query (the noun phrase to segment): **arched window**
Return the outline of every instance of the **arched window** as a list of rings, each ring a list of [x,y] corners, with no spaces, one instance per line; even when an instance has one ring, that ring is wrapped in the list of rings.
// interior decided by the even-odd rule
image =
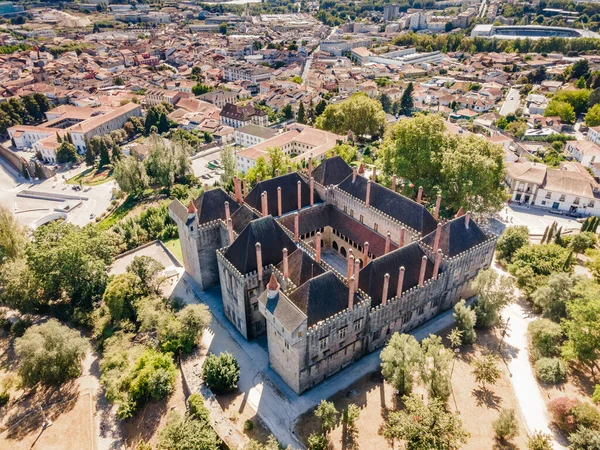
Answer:
[[[335,251],[339,251],[339,249],[338,245],[336,241],[333,241],[332,243],[332,247]]]
[[[346,250],[342,245],[340,248],[340,254],[345,258],[347,255]]]

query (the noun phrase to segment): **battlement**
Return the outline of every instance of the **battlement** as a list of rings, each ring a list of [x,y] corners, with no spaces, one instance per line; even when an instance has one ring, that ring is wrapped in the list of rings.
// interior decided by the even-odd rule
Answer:
[[[371,297],[365,296],[367,297],[356,304],[351,309],[349,308],[339,312],[331,316],[326,319],[321,321],[310,327],[307,331],[307,337],[314,335],[318,335],[323,329],[328,328],[340,321],[346,319],[350,315],[357,312],[361,312],[367,313],[370,307],[371,303]]]
[[[240,278],[244,278],[244,274],[241,273],[224,255],[225,251],[229,248],[228,247],[224,247],[216,250],[218,260],[227,270],[235,275]]]

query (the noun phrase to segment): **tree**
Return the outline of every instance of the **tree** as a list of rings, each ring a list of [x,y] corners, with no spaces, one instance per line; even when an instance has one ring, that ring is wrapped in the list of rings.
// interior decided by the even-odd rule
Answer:
[[[15,258],[7,260],[2,264],[0,264],[0,304],[7,306],[25,313],[33,313],[37,311],[41,305],[41,296],[39,291],[38,282],[24,258]]]
[[[476,312],[471,308],[466,306],[466,302],[462,298],[454,307],[453,317],[456,323],[457,328],[462,332],[462,344],[470,345],[475,341],[476,333],[474,329],[476,322]]]
[[[321,99],[317,104],[315,108],[315,113],[317,117],[321,115],[324,111],[327,105],[327,102],[323,99]]]
[[[220,153],[220,157],[223,168],[223,173],[221,176],[221,181],[225,186],[229,186],[232,182],[235,175],[237,166],[236,162],[235,151],[231,145],[225,144],[222,148]]]
[[[166,424],[159,433],[158,440],[157,449],[162,450],[219,450],[221,447],[221,441],[215,432],[206,421],[198,420],[189,415],[182,416],[178,411],[171,411],[168,416]]]
[[[570,445],[569,450],[600,450],[600,430],[581,427],[575,432],[570,434],[569,437]]]
[[[412,82],[410,82],[405,89],[402,95],[400,102],[400,113],[406,115],[410,115],[412,110],[414,106],[414,102],[412,96],[414,91],[414,87]]]
[[[577,79],[581,77],[583,77],[587,75],[589,71],[589,63],[587,59],[584,58],[577,61],[573,64],[572,69],[571,75],[573,79]]]
[[[433,397],[426,406],[421,397],[414,394],[403,399],[405,406],[404,410],[391,412],[384,426],[383,435],[390,440],[405,440],[407,450],[458,450],[466,443],[469,434],[464,428],[459,415],[446,411],[444,402]]]
[[[421,344],[423,355],[422,361],[420,369],[421,375],[421,379],[428,389],[430,396],[445,401],[449,396],[451,392],[451,379],[450,375],[451,367],[451,362],[453,358],[453,352],[445,347],[442,343],[441,337],[432,335],[424,339]]]
[[[498,275],[496,271],[488,269],[478,274],[473,283],[473,288],[477,295],[477,299],[474,309],[476,316],[476,326],[480,328],[488,328],[498,323],[500,310],[505,306],[514,300],[514,284],[512,279],[508,277]]]
[[[486,390],[486,383],[489,384],[494,385],[500,377],[500,371],[497,365],[497,357],[491,353],[473,360],[472,367],[473,365],[472,373],[475,377],[476,382],[481,384],[483,389]]]
[[[349,164],[350,162],[354,161],[358,152],[357,148],[347,143],[343,143],[341,144],[337,144],[332,150],[334,154],[340,156],[345,162]]]
[[[519,249],[513,257],[512,262],[508,268],[514,276],[519,268],[529,268],[534,275],[539,275],[548,276],[556,272],[565,272],[571,269],[570,264],[565,265],[569,260],[569,250],[555,244],[547,244],[543,245],[528,245]]]
[[[323,399],[319,404],[315,410],[314,414],[321,422],[321,428],[324,434],[328,434],[336,423],[337,419],[338,412],[333,402],[329,402]]]
[[[308,446],[309,450],[328,450],[329,446],[329,442],[326,436],[322,434],[316,433],[311,433],[308,438]]]
[[[596,238],[595,233],[589,231],[586,231],[573,235],[570,241],[570,246],[576,254],[579,254],[590,248],[593,248],[596,243]]]
[[[292,104],[287,103],[282,109],[282,113],[285,119],[288,120],[293,118],[293,111],[291,105]]]
[[[119,187],[122,191],[136,196],[142,193],[149,185],[149,179],[144,165],[139,159],[134,156],[128,156],[130,157],[125,157],[116,162],[114,166],[113,175]]]
[[[66,142],[62,142],[56,151],[56,159],[58,163],[62,164],[71,162],[72,163],[77,162],[78,156],[75,146],[73,144]]]
[[[135,256],[130,264],[126,268],[127,273],[134,275],[136,278],[136,290],[144,296],[147,296],[152,294],[157,295],[159,294],[159,287],[164,278],[157,277],[165,268],[163,264],[151,257],[144,255],[141,256]]]
[[[124,318],[132,318],[134,313],[133,303],[140,293],[136,290],[137,278],[132,273],[124,273],[116,276],[106,287],[103,297],[103,302],[108,308],[111,316],[114,321],[118,321]]]
[[[177,313],[177,318],[182,325],[182,329],[180,333],[181,346],[185,352],[189,353],[199,340],[204,330],[209,326],[212,316],[208,308],[205,304],[189,304],[184,309]]]
[[[589,109],[585,117],[585,122],[588,127],[594,127],[600,125],[600,104],[596,103]]]
[[[411,394],[414,383],[414,376],[421,359],[421,349],[415,338],[411,335],[394,333],[389,341],[381,353],[381,360],[382,374],[385,379],[393,385],[400,395]]]
[[[227,23],[224,22],[219,25],[219,32],[224,35],[226,35],[228,31],[228,27]]]
[[[306,122],[306,116],[304,104],[301,101],[297,111],[296,120],[298,123],[305,124]]]
[[[356,431],[356,422],[360,415],[360,409],[357,405],[352,403],[348,405],[348,407],[344,410],[343,415],[343,421],[347,426],[349,430]]]
[[[552,450],[553,448],[552,444],[552,440],[550,436],[539,431],[535,431],[534,433],[528,436],[527,443],[527,450]]]
[[[109,149],[105,146],[107,145],[103,145],[100,150],[99,168],[102,168],[109,164],[110,164],[110,158]]]
[[[576,116],[575,112],[573,108],[569,103],[552,99],[544,112],[544,116],[548,117],[555,116],[559,116],[562,123],[572,124],[575,122]]]
[[[570,292],[574,285],[574,280],[568,273],[553,273],[548,279],[548,284],[535,290],[531,297],[534,304],[543,311],[543,316],[558,323],[562,318],[566,316],[566,303],[572,297]]]
[[[204,363],[202,376],[204,381],[212,391],[218,394],[230,392],[237,387],[237,383],[239,379],[240,369],[238,362],[230,353],[225,352],[217,356],[211,353],[206,359]]]
[[[373,137],[381,136],[384,130],[386,121],[384,112],[379,101],[369,98],[365,93],[357,93],[340,103],[328,105],[322,115],[317,118],[315,127],[343,135],[346,135],[350,129],[357,136],[363,136],[367,135]]]
[[[10,210],[5,205],[0,205],[0,264],[4,263],[7,259],[17,258],[23,254],[27,241],[26,230],[16,219]]]
[[[93,166],[95,162],[95,156],[91,147],[91,145],[86,145],[85,158],[85,159],[86,166]]]
[[[269,178],[276,175],[277,170],[283,172],[285,168],[288,164],[289,160],[284,153],[281,147],[273,147],[271,148],[267,148]]]
[[[383,109],[386,113],[390,113],[391,112],[392,104],[391,98],[387,94],[383,93],[379,96],[379,100],[381,104]]]
[[[538,319],[531,322],[528,326],[528,334],[532,356],[536,360],[542,357],[552,357],[560,355],[560,346],[563,340],[563,332],[560,325],[548,319]]]
[[[51,319],[44,323],[28,328],[23,336],[15,341],[15,349],[18,361],[18,372],[25,385],[32,387],[38,384],[57,385],[76,377],[81,373],[81,363],[88,348],[88,342],[78,332],[60,324],[57,320]]]
[[[552,99],[558,102],[564,102],[568,103],[572,106],[576,116],[584,113],[588,106],[588,102],[590,94],[590,91],[586,89],[577,89],[575,90],[561,90],[555,93]]]
[[[515,253],[521,248],[525,246],[529,243],[529,229],[525,226],[511,226],[506,228],[498,240],[496,249],[498,253],[498,257],[510,263]]]
[[[158,136],[153,133],[148,140],[149,152],[149,156],[146,162],[146,170],[149,177],[156,183],[169,189],[174,185],[176,180],[182,178],[191,171],[191,162],[189,157],[192,153],[191,146],[179,135],[175,137],[168,143]]]
[[[213,87],[200,83],[199,83],[192,87],[192,93],[197,96],[213,91],[214,89]]]
[[[496,437],[500,442],[504,442],[509,441],[518,435],[519,428],[514,409],[501,409],[498,419],[493,422],[493,426],[495,433]]]
[[[598,362],[600,358],[600,334],[590,331],[600,329],[600,287],[592,281],[583,279],[578,282],[573,290],[573,298],[567,301],[567,318],[562,321],[563,328],[567,339],[563,347],[563,356],[569,360],[578,362],[591,371],[592,376],[595,376],[595,371],[600,369]]]

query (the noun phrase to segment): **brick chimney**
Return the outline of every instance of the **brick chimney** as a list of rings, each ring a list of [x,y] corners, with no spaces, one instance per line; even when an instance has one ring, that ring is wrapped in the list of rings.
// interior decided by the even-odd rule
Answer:
[[[316,237],[315,246],[316,250],[315,259],[317,263],[321,263],[321,233],[320,231],[316,233]]]
[[[405,272],[405,268],[406,267],[402,266],[399,269],[399,274],[398,278],[396,295],[398,298],[401,297],[403,288],[403,284]]]
[[[234,190],[235,198],[236,202],[241,203],[241,197],[240,180],[236,175],[234,178]]]
[[[400,248],[404,246],[405,245],[406,235],[406,228],[404,227],[402,227],[400,231],[399,246]]]
[[[349,289],[348,304],[348,309],[353,309],[354,302],[354,298],[356,281],[354,276],[352,276],[349,281],[348,285]]]
[[[442,198],[440,194],[438,194],[436,200],[436,204],[434,212],[434,217],[437,221],[439,218],[439,214],[441,203],[441,198]]]
[[[367,180],[366,192],[366,196],[365,201],[367,207],[369,207],[370,201],[371,182],[371,180]]]
[[[360,260],[359,258],[355,258],[354,263],[354,274],[353,278],[355,279],[355,290],[359,289],[358,288],[359,277],[360,267]]]
[[[282,214],[282,198],[281,189],[279,186],[277,189],[277,198],[278,212],[278,216],[281,216]]]
[[[276,278],[274,273],[272,271],[270,278],[270,279],[267,285],[267,298],[270,299],[274,299],[278,297],[279,291],[280,286]]]
[[[435,237],[434,239],[433,250],[435,253],[438,249],[441,236],[442,225],[443,224],[439,223],[437,225]]]
[[[349,253],[348,252],[347,265],[347,271],[346,278],[349,279],[353,275],[354,259],[355,259],[353,255]]]
[[[294,216],[294,241],[297,242],[299,241],[299,217],[298,213],[295,213]]]
[[[268,214],[268,208],[267,193],[265,190],[261,195],[262,210],[262,214],[263,216],[267,216]]]
[[[390,250],[391,237],[391,233],[388,231],[386,236],[386,240],[385,245],[384,254],[387,254]]]
[[[207,192],[209,189],[209,185],[206,183],[204,183],[203,186],[204,192]]]
[[[390,277],[389,273],[385,273],[384,278],[382,296],[381,304],[384,305],[386,304],[387,300],[389,285],[389,281]]]
[[[377,177],[376,172],[377,171],[376,167],[373,167],[372,176],[372,181],[375,183],[377,181]]]
[[[278,177],[279,177],[279,169],[276,169],[275,172],[275,176]]]
[[[468,211],[465,216],[465,225],[466,229],[470,229],[469,228],[471,217],[471,213],[472,212]]]
[[[392,182],[391,189],[392,191],[396,191],[397,178],[396,175],[393,175],[392,178]]]
[[[310,179],[310,205],[313,206],[314,204],[314,179],[312,176]]]
[[[287,248],[283,248],[282,252],[283,254],[283,273],[284,279],[288,279],[289,277],[288,255],[288,251]]]
[[[260,181],[260,176],[258,173],[256,176],[256,184],[259,184],[261,180]]]
[[[188,216],[188,220],[195,219],[197,215],[197,209],[194,204],[192,200],[190,200],[190,201],[187,208]]]
[[[438,249],[436,253],[436,255],[433,272],[432,277],[433,279],[437,279],[437,278],[442,257],[442,250]]]
[[[356,181],[357,173],[357,169],[358,168],[354,167],[352,169],[353,174],[352,175],[352,182],[354,183]]]
[[[427,261],[427,257],[424,255],[422,258],[421,266],[420,270],[419,281],[418,285],[421,287],[425,286],[424,285],[424,281],[426,269]]]
[[[309,157],[308,160],[308,178],[310,179],[312,176],[312,170],[313,166],[312,161],[312,157]]]
[[[233,229],[232,220],[233,219],[229,218],[227,220],[227,227],[229,239],[229,243],[230,245],[233,243],[234,239]]]
[[[224,202],[225,214],[225,221],[227,222],[230,218],[230,213],[229,202],[227,201]]]
[[[369,243],[367,242],[364,243],[363,252],[363,267],[366,267],[367,263],[368,265],[368,261],[369,255],[368,257],[369,249]]]
[[[301,181],[298,181],[297,184],[297,195],[298,211],[300,211],[302,207],[301,194]]]
[[[416,197],[416,202],[420,204],[422,200],[423,187],[421,185],[418,189],[417,198]]]
[[[262,283],[263,272],[262,257],[262,253],[261,244],[262,243],[258,242],[255,245],[256,253],[257,269],[259,281],[260,282]]]
[[[288,174],[292,173],[292,169],[291,165],[288,165],[287,168],[287,172]]]

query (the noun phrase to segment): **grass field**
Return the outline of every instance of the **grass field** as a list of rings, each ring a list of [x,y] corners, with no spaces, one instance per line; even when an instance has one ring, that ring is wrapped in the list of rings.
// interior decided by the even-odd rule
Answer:
[[[183,264],[183,257],[179,238],[175,238],[177,239],[171,239],[167,241],[162,242],[171,252],[178,260],[179,262]]]
[[[136,204],[136,200],[132,196],[128,196],[126,200],[120,205],[111,213],[106,217],[98,223],[98,227],[102,230],[106,230],[110,228],[122,219],[133,209]]]
[[[112,170],[96,170],[95,167],[91,167],[80,173],[66,182],[69,184],[75,185],[92,186],[96,186],[112,180]]]

